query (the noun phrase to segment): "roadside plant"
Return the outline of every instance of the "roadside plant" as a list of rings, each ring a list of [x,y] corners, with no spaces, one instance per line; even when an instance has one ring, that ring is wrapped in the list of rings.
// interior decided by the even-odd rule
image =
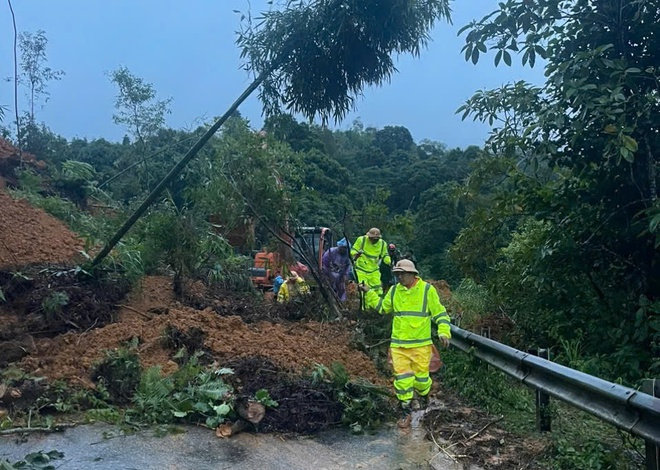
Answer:
[[[48,318],[51,318],[62,311],[62,308],[69,304],[69,295],[65,292],[56,291],[51,293],[43,299],[42,304],[42,308]]]
[[[336,398],[343,408],[342,423],[350,428],[351,432],[358,434],[368,431],[373,431],[388,420],[393,414],[393,408],[389,402],[391,395],[389,391],[360,378],[352,380],[342,363],[334,362],[330,368],[318,363],[311,373],[313,383],[325,382],[333,387]]]
[[[23,460],[11,464],[6,460],[0,460],[0,470],[55,470],[62,465],[58,463],[54,463],[54,461],[64,459],[64,454],[56,450],[46,452],[40,451],[26,455]]]
[[[279,406],[278,402],[272,399],[268,390],[264,389],[259,389],[255,394],[255,400],[260,403],[267,407],[274,408]]]

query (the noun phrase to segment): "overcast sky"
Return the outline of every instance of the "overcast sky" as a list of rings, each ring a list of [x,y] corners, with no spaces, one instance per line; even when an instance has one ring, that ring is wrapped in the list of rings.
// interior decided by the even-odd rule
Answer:
[[[66,73],[62,80],[49,84],[50,100],[37,114],[37,119],[46,123],[53,131],[66,137],[121,139],[125,132],[112,121],[115,90],[106,73],[124,65],[134,74],[153,84],[160,98],[172,98],[172,114],[167,117],[168,125],[175,128],[188,128],[223,113],[251,80],[242,69],[235,40],[240,18],[233,10],[247,11],[249,3],[245,0],[13,0],[18,32],[44,30],[48,39],[48,66]],[[357,107],[338,127],[347,129],[357,117],[367,126],[403,125],[409,129],[416,141],[427,139],[443,142],[450,147],[464,147],[471,144],[481,145],[489,132],[488,126],[463,120],[454,111],[477,90],[497,87],[508,82],[522,79],[539,84],[543,79],[542,68],[493,67],[492,56],[485,57],[477,66],[465,62],[460,51],[463,44],[463,36],[457,37],[458,29],[473,19],[478,19],[496,8],[498,0],[454,0],[453,26],[440,22],[433,33],[433,42],[420,58],[400,57],[397,66],[399,70],[390,83],[378,88],[369,88],[357,103]],[[6,2],[0,6],[0,77],[13,76],[13,31],[9,9]],[[255,94],[244,103],[240,110],[256,129],[263,123],[260,104]],[[13,113],[13,84],[2,81],[0,85],[0,104],[10,105]],[[251,0],[253,14],[268,8],[266,0]]]

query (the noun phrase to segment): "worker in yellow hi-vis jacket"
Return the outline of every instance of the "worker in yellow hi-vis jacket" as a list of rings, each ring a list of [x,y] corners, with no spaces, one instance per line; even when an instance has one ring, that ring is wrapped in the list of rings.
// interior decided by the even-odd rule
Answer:
[[[402,408],[402,417],[399,423],[399,427],[409,427],[411,419],[411,402],[416,391],[425,406],[432,383],[429,372],[433,344],[431,333],[432,322],[436,325],[440,342],[443,347],[447,347],[451,338],[450,319],[445,308],[441,303],[436,288],[422,280],[413,262],[405,259],[398,262],[392,271],[397,277],[399,282],[392,287],[382,299],[367,284],[358,287],[365,292],[365,302],[368,308],[373,308],[382,314],[393,314],[391,342],[390,346],[394,373],[394,388]]]
[[[377,228],[371,228],[365,235],[357,238],[351,248],[350,254],[354,261],[355,273],[358,283],[364,282],[372,290],[382,296],[381,275],[379,265],[382,262],[388,265],[391,265],[391,259],[388,253],[387,244],[382,239],[380,230]]]

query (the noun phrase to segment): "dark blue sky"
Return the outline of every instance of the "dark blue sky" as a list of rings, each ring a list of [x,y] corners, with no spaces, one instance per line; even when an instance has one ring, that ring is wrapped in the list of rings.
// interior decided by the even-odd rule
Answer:
[[[172,114],[167,117],[167,124],[176,128],[189,128],[222,113],[251,81],[242,69],[235,40],[240,18],[233,10],[248,11],[248,0],[55,0],[14,0],[14,7],[19,31],[45,30],[49,40],[48,51],[49,65],[66,73],[62,80],[49,85],[50,100],[37,115],[37,119],[45,122],[55,132],[67,137],[104,137],[110,140],[120,140],[125,131],[112,122],[115,90],[105,73],[125,65],[136,75],[153,84],[160,98],[172,98]],[[497,87],[507,82],[522,79],[541,84],[543,79],[542,68],[494,67],[490,55],[476,66],[465,62],[461,53],[464,38],[456,36],[458,29],[473,19],[480,18],[497,7],[497,0],[457,0],[452,3],[454,25],[438,24],[433,34],[433,42],[420,58],[401,57],[398,62],[399,73],[384,87],[368,89],[357,103],[357,108],[338,127],[348,128],[357,117],[367,126],[403,125],[411,131],[415,140],[429,139],[442,142],[451,147],[483,144],[489,130],[485,125],[460,120],[454,111],[477,90]],[[0,7],[0,78],[13,75],[12,26],[7,3]],[[255,93],[240,109],[256,129],[262,125],[261,107]],[[0,104],[13,104],[13,84],[2,82],[0,86]],[[253,13],[268,8],[266,0],[251,0]]]

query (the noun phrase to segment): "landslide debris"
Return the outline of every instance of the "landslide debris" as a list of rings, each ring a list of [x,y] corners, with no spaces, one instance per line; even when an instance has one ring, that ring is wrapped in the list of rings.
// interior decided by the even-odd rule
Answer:
[[[27,265],[49,263],[65,263],[75,259],[83,248],[83,242],[61,222],[40,209],[34,207],[25,201],[14,199],[7,193],[0,188],[0,269],[21,268]]]

